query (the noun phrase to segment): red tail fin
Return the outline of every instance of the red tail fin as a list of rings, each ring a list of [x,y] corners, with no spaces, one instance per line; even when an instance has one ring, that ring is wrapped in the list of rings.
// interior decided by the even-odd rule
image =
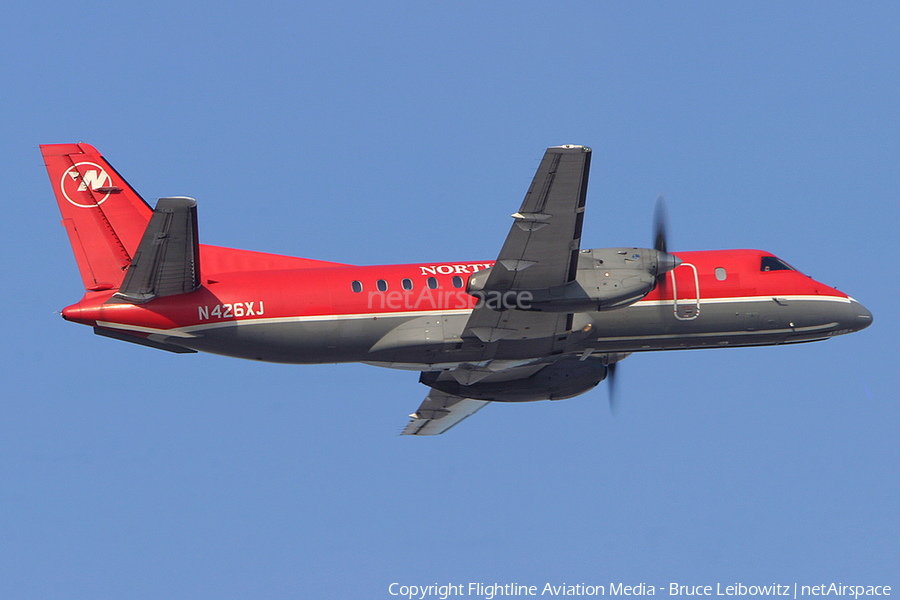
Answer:
[[[151,217],[152,210],[144,201],[92,146],[83,144],[42,145],[41,149],[62,217],[62,222],[67,231],[86,290],[97,291],[119,287]]]

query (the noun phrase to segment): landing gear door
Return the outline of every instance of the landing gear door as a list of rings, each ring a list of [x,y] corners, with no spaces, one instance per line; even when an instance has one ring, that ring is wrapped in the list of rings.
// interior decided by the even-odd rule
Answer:
[[[683,263],[670,272],[674,297],[673,310],[675,318],[679,320],[693,320],[699,317],[700,311],[700,293],[698,273],[696,267],[689,263]]]

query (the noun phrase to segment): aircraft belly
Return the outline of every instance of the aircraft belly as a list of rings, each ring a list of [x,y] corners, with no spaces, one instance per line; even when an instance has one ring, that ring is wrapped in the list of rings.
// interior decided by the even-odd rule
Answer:
[[[427,370],[435,365],[474,363],[487,360],[522,360],[554,354],[590,352],[599,353],[767,345],[824,339],[836,333],[850,308],[847,301],[819,299],[810,300],[761,298],[736,301],[701,300],[699,315],[691,319],[676,319],[671,304],[640,303],[618,310],[579,314],[572,331],[567,334],[524,339],[506,339],[490,342],[460,337],[467,315],[425,314],[415,316],[341,317],[336,318],[241,321],[193,330],[194,338],[167,338],[170,342],[196,350],[263,361],[302,364],[348,362],[365,362],[400,368]]]
[[[302,364],[357,362],[365,360],[370,347],[388,332],[399,324],[404,318],[346,319],[276,322],[239,322],[195,332],[202,336],[185,341],[178,339],[180,343],[197,350],[236,357],[271,362]]]
[[[672,304],[637,304],[622,310],[590,314],[597,332],[587,343],[597,352],[631,352],[657,350],[766,345],[823,339],[832,335],[844,318],[843,314],[849,305],[841,301],[817,300],[794,300],[777,302],[772,297],[731,301],[701,301],[699,316],[690,320],[681,320],[674,317]]]

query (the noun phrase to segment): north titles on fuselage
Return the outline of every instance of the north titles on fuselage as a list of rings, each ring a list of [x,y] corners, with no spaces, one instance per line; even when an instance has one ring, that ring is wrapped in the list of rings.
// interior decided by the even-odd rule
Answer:
[[[365,312],[380,311],[426,312],[439,311],[454,311],[474,308],[478,300],[466,291],[469,275],[493,266],[494,262],[478,262],[474,263],[448,263],[413,266],[419,270],[417,281],[408,277],[401,277],[399,290],[389,274],[381,275],[378,281],[375,290],[362,286],[353,289],[365,289]],[[393,271],[398,268],[407,269],[414,265],[396,265],[388,267],[374,267],[378,270]],[[440,280],[439,276],[452,276],[452,279]]]
[[[476,272],[493,266],[493,262],[487,263],[452,264],[430,265],[420,265],[421,275],[435,275],[439,274],[443,275],[456,274],[471,274]]]

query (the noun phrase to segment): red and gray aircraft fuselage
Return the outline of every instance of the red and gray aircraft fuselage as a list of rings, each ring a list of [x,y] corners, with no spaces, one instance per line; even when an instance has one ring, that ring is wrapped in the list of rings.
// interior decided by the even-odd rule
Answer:
[[[585,392],[604,379],[613,365],[633,352],[664,350],[772,345],[822,340],[863,329],[873,322],[871,313],[850,296],[808,277],[768,252],[753,249],[666,253],[663,229],[658,230],[656,248],[579,248],[591,151],[581,145],[549,148],[496,261],[370,266],[355,266],[203,245],[197,241],[196,203],[190,198],[163,198],[152,210],[93,147],[83,144],[42,145],[44,157],[86,289],[83,300],[62,310],[64,319],[92,326],[98,334],[174,352],[206,352],[255,360],[300,364],[359,362],[421,372],[420,381],[432,389],[403,432],[421,435],[441,433],[490,402],[567,398]]]

